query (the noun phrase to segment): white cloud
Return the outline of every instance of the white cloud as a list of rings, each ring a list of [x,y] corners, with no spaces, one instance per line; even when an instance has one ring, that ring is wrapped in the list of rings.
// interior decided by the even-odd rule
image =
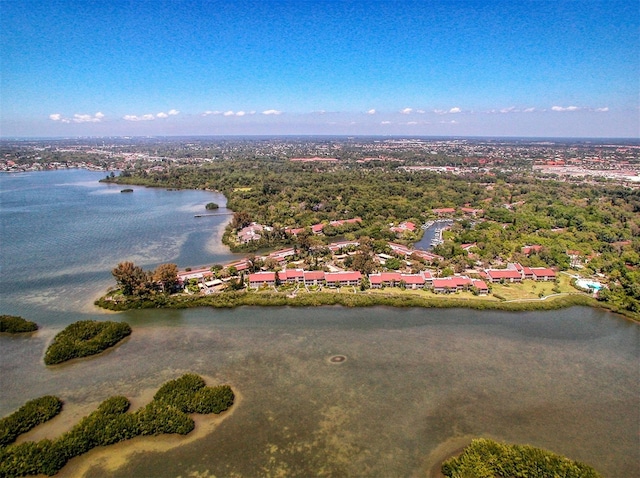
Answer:
[[[375,109],[371,109],[367,111],[367,114],[371,115],[375,115],[376,114],[376,110]]]
[[[608,112],[609,110],[609,108],[607,107],[603,107],[599,108],[596,108],[595,111],[598,112]]]
[[[577,111],[582,108],[580,108],[576,106],[570,106],[566,107],[558,106],[552,106],[551,110],[553,111],[560,112],[573,111]]]
[[[383,121],[379,124],[383,125],[387,125],[391,124],[391,121]]]
[[[221,115],[222,113],[221,111],[215,110],[216,111],[206,110],[202,115],[202,116],[217,115]]]
[[[411,121],[406,123],[408,125],[416,125],[419,123],[416,121]]]
[[[122,119],[129,121],[150,121],[155,119],[154,115],[152,114],[146,114],[141,116],[133,115],[125,115]]]
[[[418,109],[420,110],[416,110],[416,113],[420,114],[424,114],[427,112],[424,110]]]
[[[105,116],[102,112],[98,112],[94,115],[86,114],[74,114],[73,118],[71,119],[63,117],[61,114],[57,113],[49,115],[49,119],[53,121],[58,121],[63,123],[68,124],[72,122],[77,123],[94,123],[101,122]]]
[[[405,108],[400,112],[403,114],[411,114],[413,111],[413,109],[411,108]]]
[[[95,118],[92,116],[88,114],[74,114],[73,121],[73,122],[77,123],[98,122],[101,120],[99,118]]]
[[[269,109],[262,112],[263,115],[281,115],[282,113],[282,111],[277,110],[273,109]]]
[[[445,110],[436,109],[434,110],[433,111],[433,112],[440,115],[445,114],[448,112]]]
[[[511,106],[512,107],[504,108],[500,109],[499,111],[504,114],[514,112],[518,112],[515,107]]]
[[[172,109],[167,112],[168,113],[162,112],[160,112],[154,116],[157,118],[164,119],[169,117],[170,116],[174,116],[179,114],[180,113],[178,110]]]
[[[523,110],[523,112],[528,113],[536,111],[536,108],[534,107],[529,107],[531,108],[527,108]]]
[[[454,107],[450,109],[449,112],[450,113],[454,114],[462,112],[460,111],[462,110],[458,107]]]
[[[225,112],[222,114],[225,116],[233,116],[236,114],[232,111],[230,110]]]
[[[245,116],[247,114],[243,111],[238,111],[235,115],[239,117]]]

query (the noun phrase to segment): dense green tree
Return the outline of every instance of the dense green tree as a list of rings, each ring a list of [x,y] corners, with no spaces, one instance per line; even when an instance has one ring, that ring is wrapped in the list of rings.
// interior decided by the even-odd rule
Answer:
[[[32,332],[37,330],[38,326],[35,322],[29,321],[23,318],[18,316],[4,315],[0,315],[0,333],[19,333]]]
[[[162,285],[163,290],[168,293],[174,291],[178,284],[178,268],[176,264],[170,263],[165,264],[161,264],[157,267],[153,273],[153,280]]]
[[[112,270],[112,274],[121,290],[124,295],[141,295],[141,293],[145,293],[150,287],[150,278],[148,273],[144,271],[141,267],[137,266],[132,262],[126,262],[118,263],[118,266]]]

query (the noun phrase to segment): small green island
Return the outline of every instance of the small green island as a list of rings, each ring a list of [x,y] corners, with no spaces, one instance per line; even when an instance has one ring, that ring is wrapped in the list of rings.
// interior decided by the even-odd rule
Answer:
[[[29,321],[19,316],[5,315],[0,315],[0,333],[14,334],[23,333],[33,332],[38,330],[38,326],[35,322]]]
[[[448,478],[507,478],[516,477],[539,478],[555,477],[572,478],[601,478],[600,474],[591,467],[546,450],[526,445],[515,445],[499,443],[488,439],[476,439],[458,456],[447,460],[442,464],[441,471]]]
[[[116,344],[132,333],[130,325],[123,322],[85,320],[72,323],[54,337],[54,339],[45,352],[44,361],[46,365],[55,365],[76,358],[91,356],[100,353]]]
[[[233,405],[235,397],[233,390],[227,385],[207,386],[202,378],[195,374],[186,374],[181,377],[170,381],[161,386],[150,403],[134,412],[129,413],[130,401],[124,396],[115,396],[107,399],[93,412],[84,418],[69,431],[52,440],[44,439],[37,442],[30,441],[17,444],[13,443],[18,436],[49,420],[59,413],[63,403],[55,397],[42,397],[29,402],[12,414],[0,420],[0,478],[43,474],[51,476],[59,472],[71,458],[81,455],[98,446],[106,446],[139,436],[151,436],[165,434],[189,434],[196,426],[189,414],[219,414],[227,410]]]
[[[219,209],[219,205],[218,204],[213,202],[210,202],[205,205],[206,210],[214,210]]]
[[[54,396],[44,396],[29,401],[14,413],[0,420],[0,447],[6,446],[14,442],[18,436],[27,432],[39,425],[49,420],[59,414],[62,409],[62,401],[58,398]]]

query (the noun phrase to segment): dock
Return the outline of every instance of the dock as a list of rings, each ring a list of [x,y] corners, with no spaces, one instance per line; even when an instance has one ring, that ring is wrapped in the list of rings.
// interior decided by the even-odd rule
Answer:
[[[195,218],[205,217],[218,216],[232,215],[235,213],[231,212],[222,212],[220,213],[200,214],[194,215]]]

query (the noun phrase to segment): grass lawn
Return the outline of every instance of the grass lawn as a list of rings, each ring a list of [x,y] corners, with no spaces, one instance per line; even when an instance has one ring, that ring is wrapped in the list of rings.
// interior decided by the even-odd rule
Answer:
[[[470,292],[460,292],[448,294],[436,293],[430,290],[416,289],[404,289],[393,287],[387,287],[380,289],[369,289],[362,292],[359,287],[350,286],[337,288],[329,287],[310,286],[306,288],[302,285],[298,285],[296,296],[308,294],[313,295],[320,292],[347,295],[360,295],[381,296],[390,298],[395,297],[415,297],[423,299],[436,299],[440,301],[455,300],[465,300],[496,302],[501,301],[493,295],[477,296]],[[538,282],[531,280],[527,280],[521,283],[507,284],[491,284],[492,292],[502,297],[507,301],[530,300],[539,300],[541,292],[544,296],[554,295],[558,293],[552,290],[556,287],[555,282]],[[574,293],[579,292],[570,284],[571,276],[564,274],[560,274],[558,287],[561,293]],[[292,283],[277,287],[278,294],[284,296],[292,293],[297,288]],[[274,288],[270,286],[252,292],[261,295],[274,295]]]
[[[470,292],[460,292],[448,294],[439,293],[435,293],[429,290],[425,290],[419,289],[415,290],[409,289],[403,290],[399,288],[387,287],[383,289],[369,289],[364,293],[371,294],[377,294],[389,296],[399,296],[403,295],[416,296],[429,299],[442,299],[446,300],[448,298],[462,300],[466,299],[495,301],[499,300],[489,295],[481,296],[477,296]]]
[[[539,299],[540,292],[545,296],[556,294],[553,289],[557,285],[553,282],[538,282],[531,280],[526,280],[519,284],[492,284],[492,292],[501,296],[508,300]],[[570,285],[571,277],[564,274],[559,274],[559,288],[561,293],[575,293],[579,291]]]

